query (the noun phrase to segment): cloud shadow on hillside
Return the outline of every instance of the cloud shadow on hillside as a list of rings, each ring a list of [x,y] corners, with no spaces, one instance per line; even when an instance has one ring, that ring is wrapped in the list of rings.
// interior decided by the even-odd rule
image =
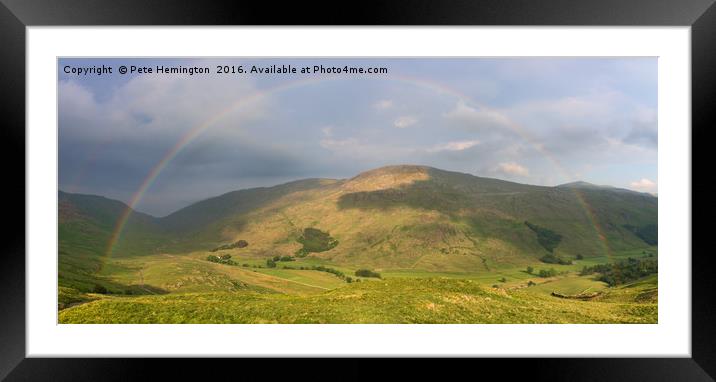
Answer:
[[[469,205],[469,198],[464,194],[457,191],[453,188],[427,180],[420,180],[412,183],[394,188],[390,188],[371,191],[361,191],[344,194],[340,196],[337,204],[340,209],[387,210],[402,207],[435,211],[452,215],[456,214],[459,210]]]

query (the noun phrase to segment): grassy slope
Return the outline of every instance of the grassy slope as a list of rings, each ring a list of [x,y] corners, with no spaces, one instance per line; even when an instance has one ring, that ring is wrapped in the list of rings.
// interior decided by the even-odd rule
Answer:
[[[167,254],[118,259],[111,262],[107,274],[121,284],[134,286],[149,285],[162,293],[178,293],[224,291],[253,290],[265,293],[282,293],[294,295],[317,293],[342,285],[344,281],[324,272],[258,268],[224,265],[206,261],[203,253],[187,255],[171,255]]]
[[[156,219],[157,223],[169,231],[180,236],[180,250],[215,247],[216,243],[229,238],[226,233],[242,229],[250,221],[246,218],[247,214],[271,205],[280,199],[290,195],[291,202],[299,202],[302,196],[311,195],[309,191],[329,187],[338,181],[326,179],[306,179],[269,187],[264,187],[235,191],[201,201],[181,209],[165,217]]]
[[[433,279],[393,279],[377,282],[354,283],[325,293],[304,296],[268,295],[249,292],[224,292],[133,297],[108,297],[60,311],[60,323],[576,323],[655,323],[657,319],[657,307],[653,300],[636,300],[645,286],[618,288],[620,297],[616,302],[606,298],[601,301],[581,301],[560,299],[522,289],[511,291],[487,288],[469,280]]]

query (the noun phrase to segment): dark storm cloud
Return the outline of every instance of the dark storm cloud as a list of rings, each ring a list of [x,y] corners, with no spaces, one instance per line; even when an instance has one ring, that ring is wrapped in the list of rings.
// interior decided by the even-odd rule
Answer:
[[[202,173],[213,176],[246,177],[258,177],[265,176],[272,177],[281,176],[304,175],[311,172],[310,159],[292,152],[290,150],[252,143],[226,141],[218,138],[201,141],[188,147],[171,162],[171,171],[178,173],[190,173],[200,177]]]

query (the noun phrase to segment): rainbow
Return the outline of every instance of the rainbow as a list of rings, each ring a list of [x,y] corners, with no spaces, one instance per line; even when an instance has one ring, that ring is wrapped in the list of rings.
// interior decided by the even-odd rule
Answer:
[[[283,91],[322,82],[354,79],[354,77],[338,76],[324,76],[285,82],[273,87],[256,92],[237,100],[229,106],[188,131],[165,154],[150,170],[129,201],[126,208],[120,216],[110,237],[106,250],[105,259],[110,258],[115,250],[124,229],[132,213],[147,191],[170,162],[186,147],[213,125],[242,106]],[[436,92],[454,96],[467,105],[471,105],[485,111],[495,112],[504,117],[504,115],[486,105],[480,103],[463,93],[438,82],[414,77],[399,75],[390,75],[373,79],[382,80],[397,81],[428,89]],[[508,128],[517,134],[550,161],[565,179],[574,179],[565,167],[520,125],[505,117],[504,122]],[[606,237],[591,207],[578,190],[574,189],[575,194],[603,247],[605,255],[611,258],[611,251]]]

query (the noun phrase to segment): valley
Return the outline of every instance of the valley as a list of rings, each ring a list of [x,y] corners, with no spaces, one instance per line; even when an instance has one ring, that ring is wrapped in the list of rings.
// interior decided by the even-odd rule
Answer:
[[[97,196],[59,193],[59,246],[58,301],[59,323],[658,323],[658,285],[657,198],[652,195],[580,182],[551,187],[527,185],[414,165],[400,165],[366,171],[350,179],[305,179],[271,187],[234,191],[193,204],[162,218],[131,211],[124,203]],[[117,224],[129,210],[125,224]]]

